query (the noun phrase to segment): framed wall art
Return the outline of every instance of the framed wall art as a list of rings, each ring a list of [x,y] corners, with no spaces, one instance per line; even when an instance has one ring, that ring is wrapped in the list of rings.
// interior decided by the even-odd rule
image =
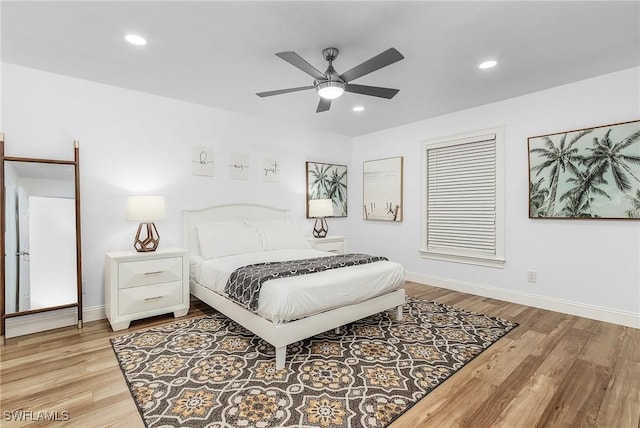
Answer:
[[[199,145],[194,145],[192,148],[192,175],[215,176],[215,165],[214,161],[213,148]]]
[[[402,204],[403,200],[403,157],[395,157],[383,159],[367,161],[363,161],[363,218],[366,220],[376,220],[401,222],[403,210]]]
[[[331,199],[333,204],[333,217],[347,217],[347,166],[343,165],[330,164],[317,162],[306,162],[306,182],[307,186],[306,209],[306,215],[309,219],[309,201],[313,199]]]
[[[279,161],[277,159],[269,157],[263,157],[262,172],[263,181],[268,182],[280,182],[280,174],[281,170]]]
[[[248,180],[249,178],[250,158],[248,154],[240,153],[231,153],[230,158],[229,170],[230,178],[240,180]]]
[[[627,219],[640,219],[640,120],[532,137],[528,138],[529,166],[529,218]]]

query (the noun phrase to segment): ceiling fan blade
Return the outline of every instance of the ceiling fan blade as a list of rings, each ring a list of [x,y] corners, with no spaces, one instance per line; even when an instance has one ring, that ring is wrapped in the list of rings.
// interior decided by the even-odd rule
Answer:
[[[395,89],[379,87],[363,85],[351,84],[347,84],[345,91],[355,93],[372,96],[389,99],[393,98],[399,91],[398,89]]]
[[[287,93],[300,91],[305,90],[312,89],[315,87],[313,85],[307,86],[292,88],[278,90],[262,92],[257,93],[255,94],[261,97],[266,97],[270,96],[283,94]]]
[[[391,48],[374,57],[347,71],[340,76],[344,81],[349,82],[365,75],[403,59],[405,57],[394,48]]]
[[[323,98],[321,97],[317,108],[316,113],[327,111],[330,109],[331,103],[332,100]]]
[[[282,52],[276,53],[277,56],[306,73],[310,75],[316,79],[326,79],[325,75],[318,70],[297,54],[293,51],[286,51]]]

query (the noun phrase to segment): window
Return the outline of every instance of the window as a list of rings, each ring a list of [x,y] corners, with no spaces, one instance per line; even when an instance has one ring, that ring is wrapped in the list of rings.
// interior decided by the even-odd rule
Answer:
[[[496,267],[502,267],[504,263],[504,133],[502,127],[467,134],[424,141],[422,147],[423,176],[422,245],[420,252],[424,258],[452,261]]]

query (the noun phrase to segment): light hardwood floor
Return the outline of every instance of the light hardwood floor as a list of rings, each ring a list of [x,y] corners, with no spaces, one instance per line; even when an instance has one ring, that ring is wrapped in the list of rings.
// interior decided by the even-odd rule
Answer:
[[[390,428],[437,427],[583,427],[640,428],[640,330],[407,282],[407,294],[519,322],[519,326],[437,388],[392,424]],[[86,324],[82,330],[71,327],[7,340],[7,344],[0,348],[0,426],[39,427],[50,425],[41,422],[21,423],[6,421],[4,412],[19,410],[68,412],[70,420],[56,425],[84,427],[144,427],[128,390],[108,339],[124,333],[113,333],[104,320]],[[131,331],[174,321],[173,316],[168,315],[132,323]],[[196,300],[187,316],[198,316],[212,310]]]

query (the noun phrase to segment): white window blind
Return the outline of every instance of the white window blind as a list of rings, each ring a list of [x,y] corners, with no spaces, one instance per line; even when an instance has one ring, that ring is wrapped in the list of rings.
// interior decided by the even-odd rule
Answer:
[[[423,152],[424,178],[425,182],[423,255],[441,258],[468,261],[463,259],[480,260],[502,260],[501,232],[499,191],[498,180],[501,175],[498,170],[498,151],[496,133],[486,133],[426,145]]]

